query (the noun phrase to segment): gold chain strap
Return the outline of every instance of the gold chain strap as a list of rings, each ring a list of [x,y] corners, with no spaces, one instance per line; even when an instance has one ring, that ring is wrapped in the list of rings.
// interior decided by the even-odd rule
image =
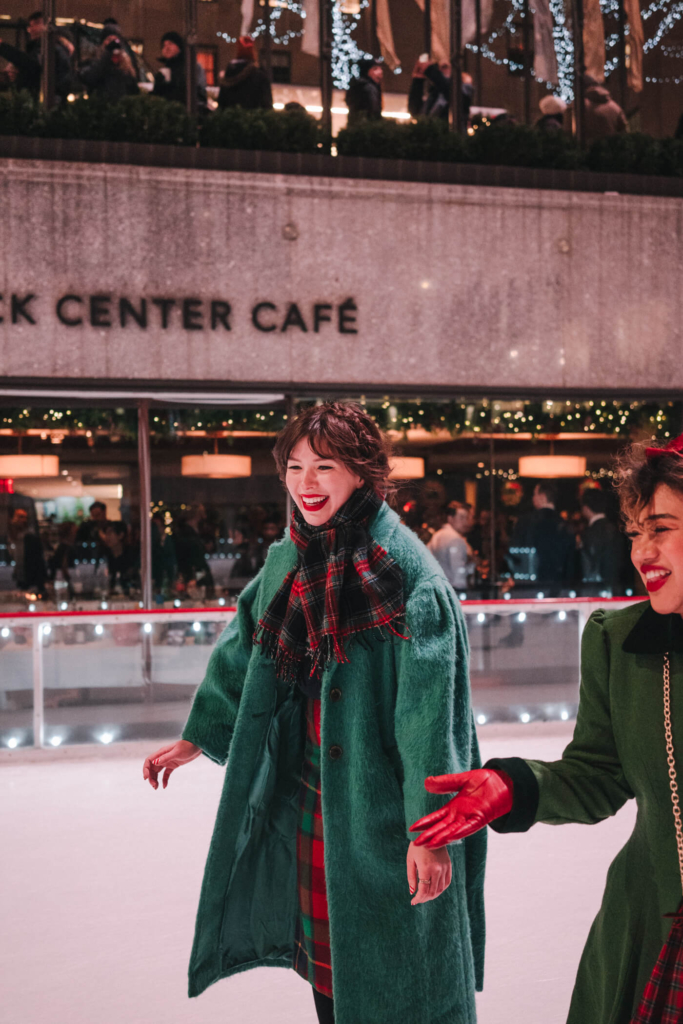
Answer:
[[[670,684],[670,664],[669,655],[667,652],[664,656],[663,676],[664,708],[664,719],[668,769],[675,826],[681,884],[683,889],[683,827],[677,781],[671,723]]]

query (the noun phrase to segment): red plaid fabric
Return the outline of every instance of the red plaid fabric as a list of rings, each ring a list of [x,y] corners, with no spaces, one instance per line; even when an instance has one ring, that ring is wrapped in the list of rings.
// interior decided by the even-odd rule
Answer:
[[[650,978],[645,988],[641,1002],[630,1024],[681,1024],[683,1018],[683,903],[674,919],[670,934],[661,951]]]
[[[296,931],[294,969],[320,993],[332,998],[332,976],[329,925],[324,862],[324,848],[320,777],[320,701],[309,697],[307,707],[307,733],[304,763],[301,780],[297,840],[297,855],[299,912]]]
[[[262,644],[267,654],[275,658],[278,678],[300,683],[308,696],[319,696],[320,688],[304,686],[307,679],[319,680],[322,669],[335,658],[340,663],[349,661],[344,644],[350,637],[369,636],[372,630],[377,639],[388,639],[391,634],[405,638],[403,583],[401,568],[367,533],[367,522],[382,504],[382,498],[366,487],[357,490],[323,527],[308,525],[295,505],[289,534],[299,550],[299,565],[288,573],[255,630],[254,643]]]

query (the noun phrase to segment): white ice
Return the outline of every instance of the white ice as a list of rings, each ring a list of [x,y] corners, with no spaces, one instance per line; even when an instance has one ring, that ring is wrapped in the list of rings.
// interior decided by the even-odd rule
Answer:
[[[110,756],[105,758],[88,760],[50,759],[42,763],[0,762],[0,1023],[9,1024],[316,1024],[309,987],[290,970],[259,969],[216,984],[198,999],[187,1000],[186,972],[199,889],[223,773],[204,757],[174,774],[166,791],[154,792],[141,781],[141,756]],[[525,835],[491,836],[487,886],[487,944],[485,993],[478,997],[479,1024],[564,1024],[576,967],[591,921],[599,906],[608,864],[633,828],[634,807],[628,807],[614,819],[597,826],[536,827]],[[515,755],[549,759],[559,756],[569,733],[559,727],[490,726],[480,730],[483,757]]]

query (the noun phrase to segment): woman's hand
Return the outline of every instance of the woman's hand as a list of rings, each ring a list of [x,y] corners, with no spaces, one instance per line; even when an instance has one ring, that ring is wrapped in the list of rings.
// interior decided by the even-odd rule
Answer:
[[[431,793],[450,793],[458,790],[457,795],[440,809],[424,817],[413,824],[409,830],[423,833],[414,841],[417,848],[439,849],[447,844],[466,837],[478,831],[491,821],[510,812],[513,804],[513,782],[506,773],[493,769],[478,769],[459,774],[430,777],[425,780],[425,788]]]
[[[407,857],[407,872],[410,892],[414,897],[411,902],[411,906],[435,899],[450,885],[452,877],[452,867],[450,857],[446,850],[438,850],[434,851],[418,846],[412,841],[409,846]]]
[[[171,773],[177,768],[195,759],[202,753],[201,749],[188,741],[180,740],[163,747],[145,760],[143,768],[143,779],[149,782],[153,789],[158,789],[158,775],[163,769],[163,788],[167,787]]]

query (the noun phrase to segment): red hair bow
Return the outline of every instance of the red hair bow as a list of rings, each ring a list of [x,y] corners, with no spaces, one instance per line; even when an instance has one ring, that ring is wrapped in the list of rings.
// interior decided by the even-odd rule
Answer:
[[[677,455],[683,457],[683,433],[676,438],[671,440],[664,447],[650,447],[646,448],[646,458],[649,460],[665,455]]]

